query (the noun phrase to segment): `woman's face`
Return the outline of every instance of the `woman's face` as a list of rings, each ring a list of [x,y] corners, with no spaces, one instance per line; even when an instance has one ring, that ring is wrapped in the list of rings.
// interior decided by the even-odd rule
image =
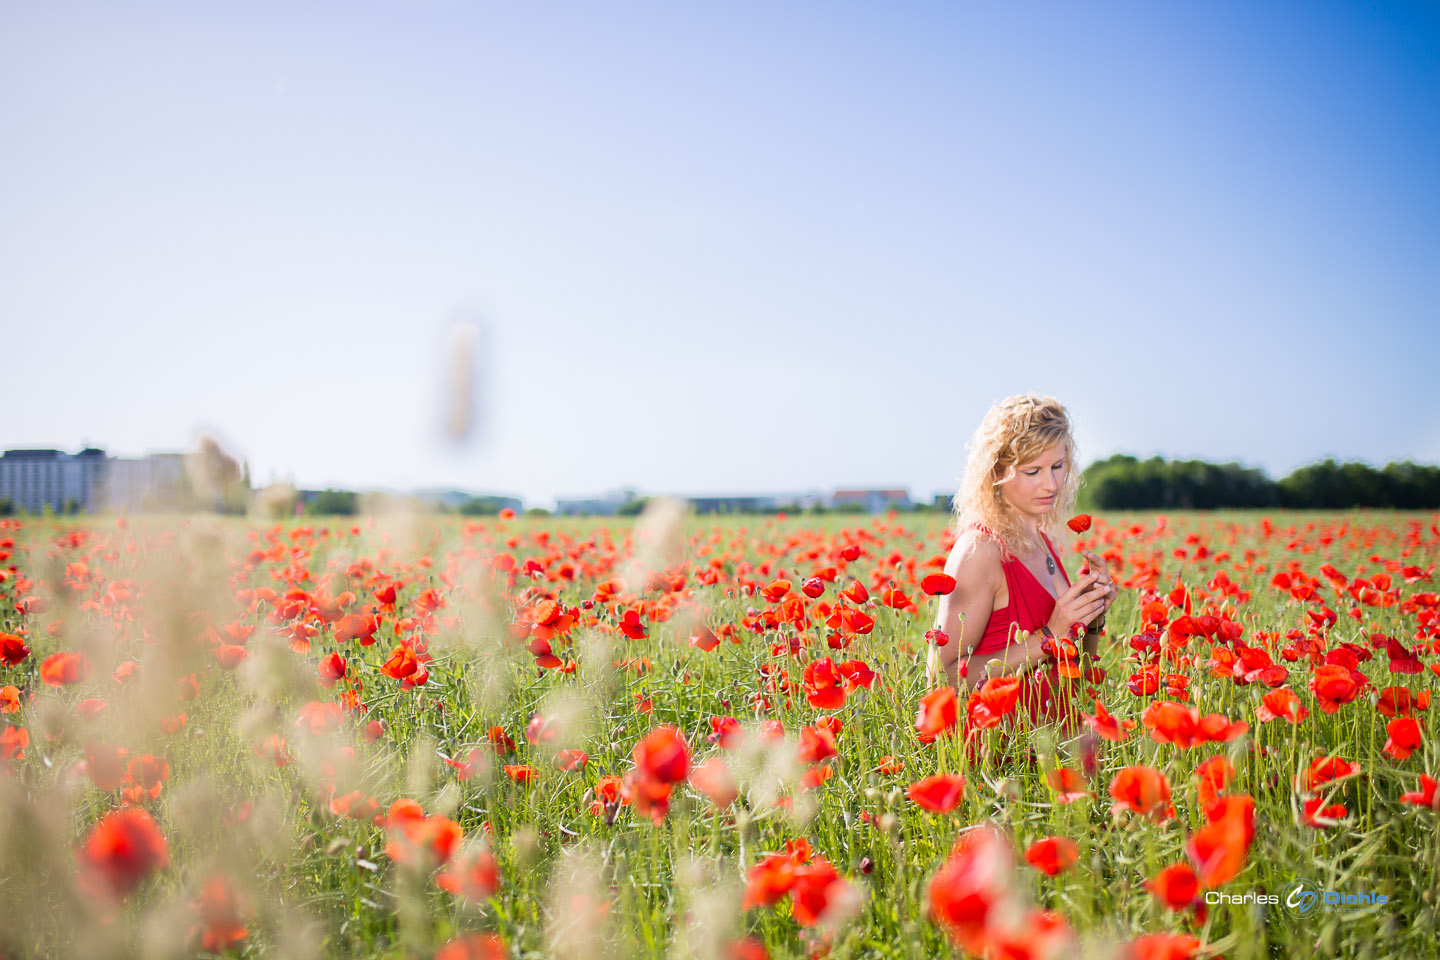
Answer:
[[[1003,498],[1012,507],[1023,514],[1038,517],[1046,515],[1053,510],[1056,498],[1065,481],[1070,465],[1066,460],[1064,443],[1057,443],[1030,460],[1017,465],[1014,477],[1000,486]]]

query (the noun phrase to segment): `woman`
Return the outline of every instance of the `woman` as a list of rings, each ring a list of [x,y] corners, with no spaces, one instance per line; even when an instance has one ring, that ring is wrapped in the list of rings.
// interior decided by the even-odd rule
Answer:
[[[1045,643],[1071,637],[1089,657],[1097,654],[1099,633],[1117,592],[1098,556],[1084,552],[1092,571],[1071,580],[1046,531],[1057,532],[1073,510],[1079,475],[1068,413],[1056,399],[1032,394],[1008,398],[992,407],[970,441],[968,462],[955,502],[958,515],[958,536],[944,569],[957,583],[952,592],[940,599],[936,626],[951,639],[938,653],[951,684],[967,691],[988,677],[1023,671],[1020,702],[1035,722],[1060,722],[1067,733],[1074,728],[1065,682],[1060,679],[1059,663],[1045,653]]]

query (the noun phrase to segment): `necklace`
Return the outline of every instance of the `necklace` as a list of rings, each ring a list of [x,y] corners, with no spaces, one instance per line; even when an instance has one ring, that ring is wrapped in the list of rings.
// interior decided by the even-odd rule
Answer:
[[[1054,561],[1051,555],[1047,551],[1045,558],[1047,569],[1050,575],[1054,575],[1056,571]]]

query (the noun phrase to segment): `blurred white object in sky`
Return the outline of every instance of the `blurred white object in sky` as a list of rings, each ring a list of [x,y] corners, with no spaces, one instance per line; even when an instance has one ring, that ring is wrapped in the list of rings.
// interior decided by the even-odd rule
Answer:
[[[477,367],[476,358],[480,331],[470,320],[459,320],[453,324],[447,335],[444,354],[445,398],[444,426],[447,437],[458,445],[468,440],[475,429],[476,410],[475,405]]]

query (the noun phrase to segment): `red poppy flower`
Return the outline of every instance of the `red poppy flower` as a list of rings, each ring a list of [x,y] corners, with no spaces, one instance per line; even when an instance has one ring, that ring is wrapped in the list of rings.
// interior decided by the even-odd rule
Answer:
[[[390,656],[382,666],[381,671],[394,679],[403,680],[413,675],[420,669],[414,649],[410,646],[401,643],[395,647]]]
[[[985,825],[965,831],[957,840],[945,862],[930,881],[927,898],[930,915],[963,951],[977,955],[984,951],[986,926],[1012,897],[1014,861],[1010,843],[995,828]]]
[[[481,748],[477,747],[471,749],[464,760],[442,757],[445,763],[456,770],[456,778],[461,781],[468,780],[473,777],[477,770],[484,770],[487,762],[486,757]]]
[[[7,770],[11,761],[24,758],[24,750],[30,742],[29,732],[25,728],[7,725],[4,731],[0,731],[0,770]]]
[[[448,941],[438,949],[434,955],[434,960],[505,960],[509,955],[505,942],[497,933],[468,933],[456,937]]]
[[[729,716],[713,716],[709,718],[712,732],[707,738],[710,742],[714,742],[723,749],[728,749],[738,746],[743,736],[743,730],[737,718]]]
[[[435,879],[438,886],[452,894],[474,902],[484,902],[499,890],[500,879],[497,861],[488,849],[474,849],[455,858],[448,868],[437,875]]]
[[[1110,714],[1101,701],[1096,700],[1096,714],[1093,716],[1081,714],[1082,721],[1098,735],[1105,739],[1117,742],[1122,742],[1128,739],[1128,732],[1136,727],[1136,721],[1127,719],[1123,721],[1118,720]]]
[[[127,775],[124,766],[129,751],[122,747],[96,743],[87,743],[85,747],[86,759],[84,765],[86,773],[97,788],[103,791],[108,792],[118,789],[124,782]]]
[[[947,813],[955,809],[961,798],[966,779],[957,775],[937,774],[911,784],[907,789],[907,796],[921,808],[934,812]]]
[[[564,772],[572,772],[583,769],[588,763],[589,756],[587,752],[581,750],[566,748],[557,752],[555,759],[556,768]]]
[[[1057,767],[1046,775],[1047,782],[1052,789],[1057,791],[1056,802],[1062,804],[1068,804],[1088,797],[1088,783],[1080,773],[1072,769],[1064,767]]]
[[[872,631],[874,624],[874,618],[860,610],[841,605],[836,611],[832,619],[838,616],[838,625],[846,635],[867,635]]]
[[[159,796],[163,788],[163,784],[170,777],[170,769],[167,759],[144,753],[129,760],[126,770],[128,780],[147,794],[153,799]]]
[[[526,786],[533,781],[536,771],[534,767],[529,765],[508,764],[503,766],[504,773],[513,781]]]
[[[0,658],[7,666],[16,666],[25,660],[29,655],[31,651],[20,636],[12,634],[0,633]]]
[[[1170,701],[1157,700],[1151,703],[1142,714],[1141,723],[1149,729],[1153,740],[1158,743],[1170,743],[1187,750],[1198,741],[1197,727],[1199,716],[1199,711]]]
[[[1361,769],[1359,764],[1336,757],[1325,757],[1313,761],[1309,768],[1299,777],[1297,788],[1307,792],[1313,791],[1324,784],[1358,775]]]
[[[320,661],[318,671],[321,683],[328,688],[333,687],[335,683],[346,675],[347,667],[347,661],[337,653],[332,652]]]
[[[709,799],[716,808],[722,810],[728,808],[740,796],[736,780],[729,767],[722,758],[717,756],[708,759],[694,768],[689,775],[689,782],[692,787]]]
[[[903,761],[897,759],[890,755],[886,755],[881,757],[879,766],[875,767],[875,771],[884,775],[892,775],[903,772],[905,765]]]
[[[690,645],[706,652],[711,652],[719,645],[720,640],[710,628],[703,624],[697,624],[690,634],[689,641]]]
[[[334,732],[339,729],[343,716],[342,709],[339,704],[331,702],[311,701],[300,707],[297,718],[297,725],[314,735],[321,735]]]
[[[1069,869],[1078,861],[1079,854],[1078,847],[1074,840],[1063,837],[1050,836],[1037,841],[1025,851],[1025,861],[1047,875],[1054,876]]]
[[[1423,745],[1422,730],[1417,720],[1412,716],[1394,718],[1387,725],[1388,738],[1382,750],[1399,762],[1409,758],[1412,753]]]
[[[1150,664],[1143,667],[1132,675],[1127,681],[1127,688],[1135,695],[1139,697],[1146,697],[1156,693],[1160,685],[1160,671],[1158,665]]]
[[[1262,700],[1262,705],[1256,709],[1257,718],[1262,722],[1268,722],[1281,717],[1296,725],[1310,715],[1308,709],[1302,705],[1298,696],[1289,688],[1281,687],[1267,693]]]
[[[1409,715],[1415,708],[1423,709],[1407,688],[1399,686],[1390,686],[1382,690],[1376,703],[1376,710],[1383,715],[1390,718]]]
[[[624,611],[618,628],[628,637],[635,640],[645,639],[648,634],[639,614],[634,609]]]
[[[904,592],[896,588],[891,588],[882,592],[881,602],[886,606],[899,610],[915,610],[915,604]]]
[[[1178,911],[1189,907],[1199,898],[1200,888],[1197,876],[1189,864],[1179,863],[1165,868],[1144,885],[1169,909]]]
[[[689,770],[690,760],[689,748],[679,730],[669,725],[655,728],[636,745],[632,757],[635,767],[648,779],[663,783],[672,784],[685,780]]]
[[[1224,790],[1235,777],[1235,770],[1224,755],[1217,755],[1209,758],[1197,766],[1194,774],[1199,788],[1199,798],[1202,804],[1209,804],[1218,798],[1220,792]]]
[[[974,693],[972,699],[977,699],[992,717],[1002,717],[1014,711],[1020,694],[1023,680],[1018,676],[1008,675],[987,679]]]
[[[354,639],[358,639],[362,645],[368,646],[374,642],[374,635],[379,627],[378,619],[370,614],[353,613],[342,617],[335,626],[335,642],[344,642]]]
[[[784,596],[790,592],[792,585],[791,581],[787,579],[777,579],[772,581],[760,590],[761,595],[768,601],[772,603],[779,602]]]
[[[850,899],[847,895],[850,885],[827,859],[816,856],[813,861],[796,867],[794,884],[792,890],[794,896],[792,911],[797,923],[806,927],[813,926],[820,922],[833,907]]]
[[[1338,803],[1326,805],[1323,797],[1317,796],[1304,802],[1302,816],[1303,822],[1308,826],[1319,828],[1333,827],[1347,816],[1348,810],[1344,805]]]
[[[869,593],[862,583],[858,580],[853,580],[848,586],[839,591],[840,595],[858,605],[864,603],[869,597]]]
[[[463,835],[461,828],[453,821],[441,815],[426,816],[418,803],[411,799],[403,798],[393,803],[386,816],[386,825],[391,839],[385,848],[386,856],[398,863],[419,869],[429,869],[448,862]]]
[[[812,661],[805,666],[803,673],[803,680],[807,702],[816,709],[837,709],[843,705],[846,695],[843,688],[844,678],[835,664],[828,656],[819,660]]]
[[[952,576],[942,573],[934,573],[924,577],[921,582],[921,590],[928,595],[948,595],[954,591],[957,582]]]
[[[1352,702],[1363,689],[1364,677],[1348,667],[1331,664],[1324,664],[1316,668],[1308,686],[1319,700],[1321,709],[1328,714],[1334,714],[1341,705]]]
[[[89,678],[93,668],[90,660],[85,653],[60,652],[47,657],[41,666],[40,672],[41,678],[45,683],[56,686],[67,686],[83,682]]]
[[[1139,936],[1125,945],[1126,949],[1119,954],[1128,960],[1192,960],[1202,946],[1201,941],[1189,934],[1169,933],[1156,933]]]
[[[1209,822],[1193,835],[1186,848],[1202,886],[1209,888],[1220,886],[1232,879],[1242,868],[1254,835],[1254,799],[1248,796],[1221,797],[1205,809],[1205,814]]]
[[[147,877],[169,863],[167,840],[151,816],[141,808],[133,807],[107,814],[92,829],[79,853],[82,885],[92,892],[109,892],[120,898],[127,897]]]
[[[1440,811],[1440,791],[1437,791],[1437,780],[1429,775],[1421,774],[1419,780],[1419,790],[1403,793],[1400,798],[1402,802],[1430,808],[1430,809]]]
[[[1162,773],[1148,766],[1136,765],[1121,769],[1111,781],[1109,791],[1117,809],[1127,809],[1159,821],[1167,820],[1174,815],[1170,786]]]
[[[233,882],[222,873],[214,872],[205,879],[198,896],[191,904],[199,919],[198,930],[201,934],[200,942],[203,950],[212,953],[224,952],[247,937],[248,931],[243,921],[243,914],[247,912],[243,899]]]
[[[929,693],[923,698],[915,720],[915,728],[922,737],[934,738],[954,728],[958,720],[958,701],[955,688],[946,686]]]
[[[796,881],[796,871],[799,865],[790,854],[778,853],[768,856],[755,864],[748,873],[746,889],[742,900],[741,909],[746,910],[759,906],[768,907],[777,903],[794,888]]]
[[[1077,533],[1083,533],[1089,530],[1092,524],[1092,517],[1087,514],[1077,514],[1067,521],[1067,526],[1073,531]]]

